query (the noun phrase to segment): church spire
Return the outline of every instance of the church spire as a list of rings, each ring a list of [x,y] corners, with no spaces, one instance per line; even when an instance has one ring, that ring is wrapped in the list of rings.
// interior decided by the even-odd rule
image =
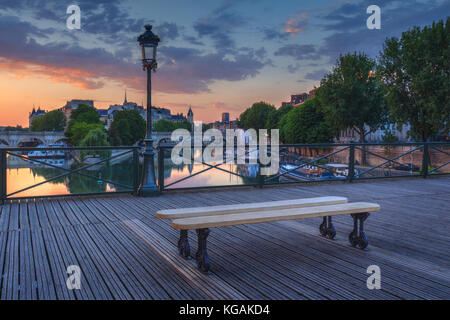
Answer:
[[[125,90],[125,95],[124,100],[124,104],[127,104],[127,100],[126,89]]]

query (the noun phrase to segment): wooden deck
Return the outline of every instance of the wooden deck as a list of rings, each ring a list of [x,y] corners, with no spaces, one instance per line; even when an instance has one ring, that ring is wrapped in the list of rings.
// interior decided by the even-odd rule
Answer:
[[[0,207],[0,300],[7,299],[450,299],[450,259],[449,255],[450,233],[450,177],[443,178],[373,181],[354,183],[287,186],[261,189],[241,189],[183,193],[168,193],[156,198],[138,198],[127,196],[96,198],[66,198],[50,200],[33,200],[8,203]],[[347,237],[352,228],[352,219],[348,216],[340,216],[333,219],[338,233],[334,241],[319,237],[318,227],[321,222],[320,218],[259,224],[212,229],[209,238],[209,255],[212,261],[211,273],[207,276],[197,271],[194,260],[187,261],[178,256],[176,248],[179,233],[170,227],[170,221],[155,219],[154,214],[157,209],[264,201],[322,196],[323,195],[346,196],[351,201],[372,201],[380,204],[382,210],[371,215],[365,224],[370,243],[368,252],[349,247]],[[79,265],[82,271],[81,290],[68,290],[66,286],[68,265]],[[381,269],[381,290],[368,290],[366,267],[377,264]],[[189,232],[192,252],[196,250],[195,232]]]

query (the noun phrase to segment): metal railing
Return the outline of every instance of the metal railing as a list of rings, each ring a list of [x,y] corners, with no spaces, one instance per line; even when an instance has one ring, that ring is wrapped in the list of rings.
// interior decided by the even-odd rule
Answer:
[[[280,170],[275,174],[268,176],[263,174],[258,151],[256,164],[249,163],[227,167],[227,163],[207,163],[203,161],[194,164],[194,170],[178,170],[171,160],[170,155],[174,145],[159,145],[157,149],[157,180],[160,191],[247,186],[263,187],[267,185],[295,183],[342,181],[351,182],[356,180],[410,177],[427,177],[433,175],[450,174],[450,142],[427,142],[425,143],[371,143],[313,144],[285,144],[279,146]],[[139,147],[63,147],[59,148],[0,148],[0,200],[73,195],[89,195],[111,193],[131,193],[137,195],[140,178]],[[49,177],[43,174],[45,180],[10,191],[7,184],[8,164],[12,159],[19,159],[24,163],[52,169],[53,176]],[[93,180],[102,185],[102,192],[76,192],[79,188],[63,194],[43,194],[23,195],[24,192],[48,183],[59,183],[64,179],[75,176],[85,180]],[[31,151],[44,151],[48,153],[59,151],[65,154],[65,159],[73,159],[74,164],[66,167],[62,167],[46,161],[46,157],[34,158],[29,155]],[[209,176],[213,179],[219,174],[229,177],[231,182],[210,184],[203,183],[202,176],[209,175],[212,171],[217,172]],[[92,154],[103,153],[103,157],[97,157],[95,162],[87,163],[81,159],[83,152]],[[123,157],[127,157],[126,168],[117,168],[107,165],[112,161],[117,161]],[[111,177],[101,175],[101,170],[95,168],[106,164]],[[182,175],[172,175],[172,170],[190,173]],[[127,181],[116,179],[121,170]],[[248,145],[244,155],[249,156]],[[106,184],[111,188],[104,190]],[[113,156],[112,151],[117,151]],[[201,148],[202,154],[205,148]]]
[[[139,182],[139,147],[105,146],[100,146],[96,147],[26,147],[0,148],[0,202],[11,199],[20,199],[42,197],[86,195],[94,195],[110,193],[128,193],[137,194]],[[37,194],[21,196],[20,194],[48,183],[61,183],[64,179],[76,176],[86,179],[84,181],[94,180],[100,185],[105,183],[111,188],[107,191],[85,192],[72,192],[72,190],[62,194]],[[34,184],[14,190],[8,190],[8,169],[8,163],[15,159],[21,164],[19,166],[36,170],[51,169],[53,174],[58,173],[50,178],[43,174],[44,180]],[[105,164],[109,164],[113,160],[117,161],[122,158],[129,158],[129,163],[131,160],[131,170],[128,174],[132,183],[125,183],[106,178],[101,175],[101,170]],[[84,157],[92,155],[93,162],[87,164]],[[56,164],[56,158],[66,164],[65,166]],[[38,156],[30,154],[33,152],[38,154]],[[112,154],[113,151],[117,151],[119,153]],[[100,189],[107,189],[105,185]],[[66,165],[71,161],[72,165]],[[98,175],[93,175],[94,171]]]
[[[242,186],[257,186],[261,188],[265,185],[312,182],[321,182],[337,180],[351,182],[356,180],[413,177],[426,177],[432,175],[441,175],[450,174],[450,142],[428,142],[424,143],[365,143],[307,144],[285,144],[279,146],[280,166],[280,171],[276,174],[269,176],[261,175],[262,166],[259,161],[259,155],[257,161],[258,168],[255,176],[249,177],[234,171],[223,168],[224,163],[209,164],[202,161],[196,163],[201,166],[201,170],[195,172],[167,183],[165,175],[166,162],[171,160],[167,153],[173,148],[173,145],[159,145],[158,150],[158,184],[160,191],[206,188],[235,187]],[[240,183],[221,185],[197,185],[180,187],[179,185],[215,169],[224,172],[230,175],[240,177],[246,181]],[[346,168],[338,174],[335,169],[336,164]],[[433,160],[438,154],[443,155],[443,159]],[[312,170],[316,174],[309,174]],[[260,146],[256,146],[258,151]]]

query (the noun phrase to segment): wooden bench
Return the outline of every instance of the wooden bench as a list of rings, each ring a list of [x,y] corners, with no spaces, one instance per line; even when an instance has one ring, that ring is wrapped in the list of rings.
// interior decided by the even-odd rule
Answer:
[[[363,225],[370,212],[378,211],[381,207],[377,204],[364,202],[347,203],[347,198],[330,196],[314,198],[231,205],[163,210],[157,211],[156,217],[166,219],[172,219],[172,227],[180,230],[180,237],[178,243],[179,254],[186,259],[190,257],[190,246],[188,240],[188,230],[196,229],[198,240],[198,249],[195,256],[197,261],[198,267],[202,272],[208,272],[210,265],[210,260],[207,253],[207,238],[210,232],[209,228],[247,224],[319,217],[324,217],[319,229],[321,235],[331,239],[335,237],[336,231],[332,223],[332,216],[346,214],[351,214],[354,221],[354,227],[349,236],[349,240],[352,246],[365,249],[368,244]]]

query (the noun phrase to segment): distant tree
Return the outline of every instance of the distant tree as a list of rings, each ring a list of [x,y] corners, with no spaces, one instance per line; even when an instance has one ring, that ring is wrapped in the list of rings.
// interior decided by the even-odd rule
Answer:
[[[331,127],[337,131],[352,128],[358,133],[361,142],[366,142],[365,137],[369,134],[376,131],[385,121],[387,116],[387,106],[383,96],[383,92],[382,87],[374,75],[376,62],[363,53],[355,53],[340,56],[332,72],[328,74],[322,79],[320,88],[316,92],[316,96],[320,103],[325,119]]]
[[[63,131],[66,123],[66,118],[63,112],[59,110],[54,110],[47,113],[40,117],[33,119],[30,129],[32,131]]]
[[[285,115],[284,115],[280,121],[281,126],[280,131],[280,138],[285,143],[322,143],[331,142],[334,135],[334,131],[325,120],[318,103],[317,98],[314,98],[307,100],[301,105],[294,108]]]
[[[239,127],[245,129],[249,129],[251,128],[256,130],[260,129],[264,129],[269,115],[272,111],[276,110],[274,106],[267,103],[260,101],[262,102],[255,103],[249,108],[247,109],[240,115],[238,123]]]
[[[107,140],[107,136],[103,128],[98,127],[90,130],[88,132],[83,139],[79,143],[80,146],[110,146]],[[111,154],[111,150],[83,150],[80,154],[82,160],[88,155],[99,156],[103,159],[108,158]]]
[[[284,105],[279,108],[275,110],[272,110],[268,115],[267,122],[266,120],[265,127],[267,129],[280,129],[280,127],[279,123],[282,117],[293,109],[293,105]]]
[[[153,130],[159,132],[171,132],[177,129],[185,129],[191,131],[192,131],[192,126],[190,122],[186,121],[180,122],[176,122],[170,121],[163,119],[159,120],[153,124]]]
[[[380,55],[377,76],[384,85],[387,100],[390,106],[392,118],[399,124],[410,124],[411,128],[409,134],[415,140],[427,141],[441,131],[448,133],[450,128],[450,19],[448,16],[445,22],[441,20],[423,28],[415,27],[403,33],[400,39],[394,37],[386,40]]]
[[[104,131],[104,124],[100,121],[100,117],[96,109],[88,105],[80,104],[76,109],[72,110],[69,123],[65,132],[65,134],[69,139],[72,144],[78,146],[83,138],[88,134],[90,130],[100,128]]]
[[[71,111],[70,121],[74,121],[90,123],[96,123],[100,122],[100,116],[96,109],[94,107],[84,104],[79,104],[77,108]]]
[[[108,139],[112,145],[128,145],[126,146],[132,145],[141,140],[145,137],[146,131],[146,122],[142,117],[137,110],[123,110],[125,111],[120,111],[115,114],[114,119],[109,129],[108,134]]]
[[[89,124],[85,122],[74,122],[70,128],[69,132],[65,131],[68,135],[71,143],[76,146],[80,146],[81,145],[81,141],[86,137],[91,130],[99,129],[105,131],[103,123],[99,123]]]
[[[20,125],[16,125],[18,126],[13,127],[15,126],[7,126],[2,129],[4,131],[29,131],[29,128],[24,128]]]

